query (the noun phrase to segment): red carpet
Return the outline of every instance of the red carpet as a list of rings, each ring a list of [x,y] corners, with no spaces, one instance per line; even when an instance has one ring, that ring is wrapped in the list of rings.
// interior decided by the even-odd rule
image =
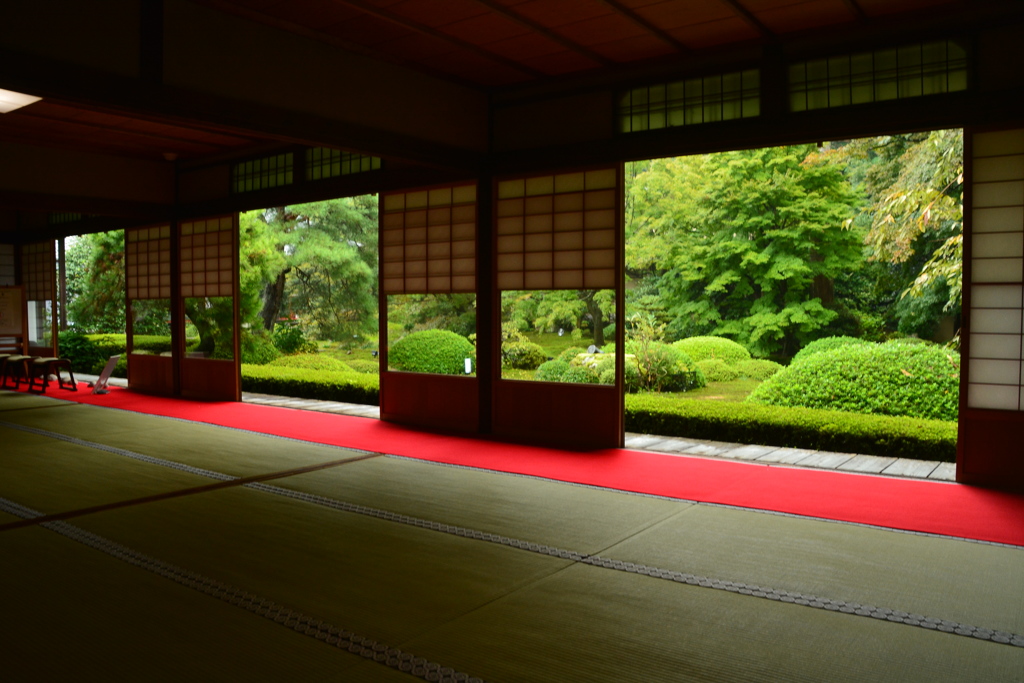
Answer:
[[[481,439],[422,432],[371,419],[231,402],[207,403],[146,396],[113,388],[108,395],[95,396],[86,392],[53,391],[52,397],[150,414],[168,416],[322,443],[498,471],[517,473],[614,489],[816,517],[1024,546],[1024,496],[949,483],[909,480],[817,470],[805,470],[748,463],[612,449],[584,453],[504,443]]]

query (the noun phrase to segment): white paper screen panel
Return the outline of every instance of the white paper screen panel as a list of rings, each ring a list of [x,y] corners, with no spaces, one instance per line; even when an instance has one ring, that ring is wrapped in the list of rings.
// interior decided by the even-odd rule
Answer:
[[[1024,409],[1024,129],[977,134],[973,137],[971,271],[971,297],[967,405],[971,408],[1019,411]]]
[[[54,289],[56,268],[55,247],[55,242],[51,241],[29,244],[22,246],[22,278],[25,289],[25,293],[27,301],[45,301],[54,299]]]
[[[593,289],[616,288],[617,258],[618,209],[620,193],[616,168],[607,168],[580,172],[504,180],[498,182],[496,241],[498,290]]]
[[[181,295],[185,297],[220,297],[233,296],[236,266],[234,257],[235,223],[232,215],[216,218],[180,223]]]
[[[382,276],[382,290],[386,294],[447,293],[470,293],[476,291],[476,239],[477,209],[475,184],[465,184],[417,191],[385,194],[381,198],[380,264]]]
[[[16,282],[15,255],[15,250],[14,245],[8,244],[0,244],[0,286],[14,286]]]
[[[169,299],[171,295],[171,264],[170,225],[128,230],[125,234],[126,252],[126,281],[128,298],[133,300],[146,299]]]

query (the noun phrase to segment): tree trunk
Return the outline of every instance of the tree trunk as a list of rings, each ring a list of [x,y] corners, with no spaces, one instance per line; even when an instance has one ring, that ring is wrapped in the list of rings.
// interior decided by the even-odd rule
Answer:
[[[263,292],[263,305],[260,314],[264,327],[267,332],[273,332],[275,323],[280,313],[284,298],[286,279],[287,274],[292,269],[288,268],[278,274],[275,280],[267,284]]]
[[[604,346],[605,342],[603,329],[604,325],[603,320],[603,313],[599,305],[595,300],[596,290],[587,290],[581,293],[581,297],[585,303],[592,322],[593,342],[595,346],[600,347]]]

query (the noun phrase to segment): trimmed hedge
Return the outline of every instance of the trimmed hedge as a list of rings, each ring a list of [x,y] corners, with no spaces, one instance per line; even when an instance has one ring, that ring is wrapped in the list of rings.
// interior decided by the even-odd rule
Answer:
[[[935,345],[907,344],[864,344],[845,346],[816,354],[792,364],[763,383],[747,397],[747,402],[778,406],[814,408],[855,413],[913,417],[943,420],[957,420],[958,410],[960,360],[957,354]]]
[[[862,339],[848,336],[831,336],[817,339],[809,343],[796,353],[790,362],[791,365],[820,353],[831,351],[840,348],[852,346],[865,346],[872,343]]]
[[[728,364],[732,364],[751,359],[751,355],[746,348],[734,341],[723,337],[707,336],[697,336],[682,339],[672,343],[673,347],[683,352],[695,362],[713,359],[721,360]]]
[[[475,370],[476,362],[475,346],[465,337],[446,330],[435,329],[414,332],[390,345],[388,352],[388,364],[398,370],[413,372],[460,375],[465,373],[465,359],[469,357]]]
[[[751,360],[739,362],[735,367],[742,376],[755,380],[764,381],[781,371],[785,366],[773,361],[765,359],[751,359]]]
[[[700,369],[704,376],[707,382],[724,382],[733,381],[739,378],[740,374],[738,368],[733,366],[718,358],[711,358],[695,362],[696,367]]]
[[[303,353],[299,354],[282,356],[266,365],[274,367],[303,368],[313,370],[347,373],[355,372],[344,361],[330,356],[316,353]]]
[[[547,360],[547,354],[541,346],[535,343],[526,341],[505,342],[502,346],[502,365],[509,368],[527,370],[534,370]]]
[[[717,401],[681,400],[650,394],[626,395],[625,430],[632,432],[723,441],[928,460],[956,461],[957,422],[876,415],[867,415],[806,408],[786,408],[743,403],[722,403]]]
[[[345,402],[372,405],[379,405],[379,376],[355,372],[350,369],[342,372],[336,372],[303,368],[242,364],[241,369],[243,391],[281,396]]]

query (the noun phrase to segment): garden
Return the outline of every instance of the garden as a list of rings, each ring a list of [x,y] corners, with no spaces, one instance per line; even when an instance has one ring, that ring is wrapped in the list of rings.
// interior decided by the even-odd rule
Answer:
[[[959,373],[958,330],[962,236],[962,132],[935,132],[647,161],[626,165],[626,317],[617,319],[614,292],[606,290],[502,291],[501,377],[505,380],[610,384],[615,378],[617,332],[622,328],[627,431],[952,461],[955,455]],[[376,197],[357,197],[249,212],[241,216],[242,388],[247,391],[375,404],[379,392]],[[122,233],[83,236],[68,249],[70,330],[60,333],[62,353],[75,359],[76,371],[93,371],[126,346]],[[388,296],[388,361],[392,370],[471,375],[476,371],[476,301],[473,294]],[[204,349],[216,358],[227,345],[214,301],[189,309],[188,350]],[[170,353],[166,311],[156,308],[132,310],[135,353]]]

